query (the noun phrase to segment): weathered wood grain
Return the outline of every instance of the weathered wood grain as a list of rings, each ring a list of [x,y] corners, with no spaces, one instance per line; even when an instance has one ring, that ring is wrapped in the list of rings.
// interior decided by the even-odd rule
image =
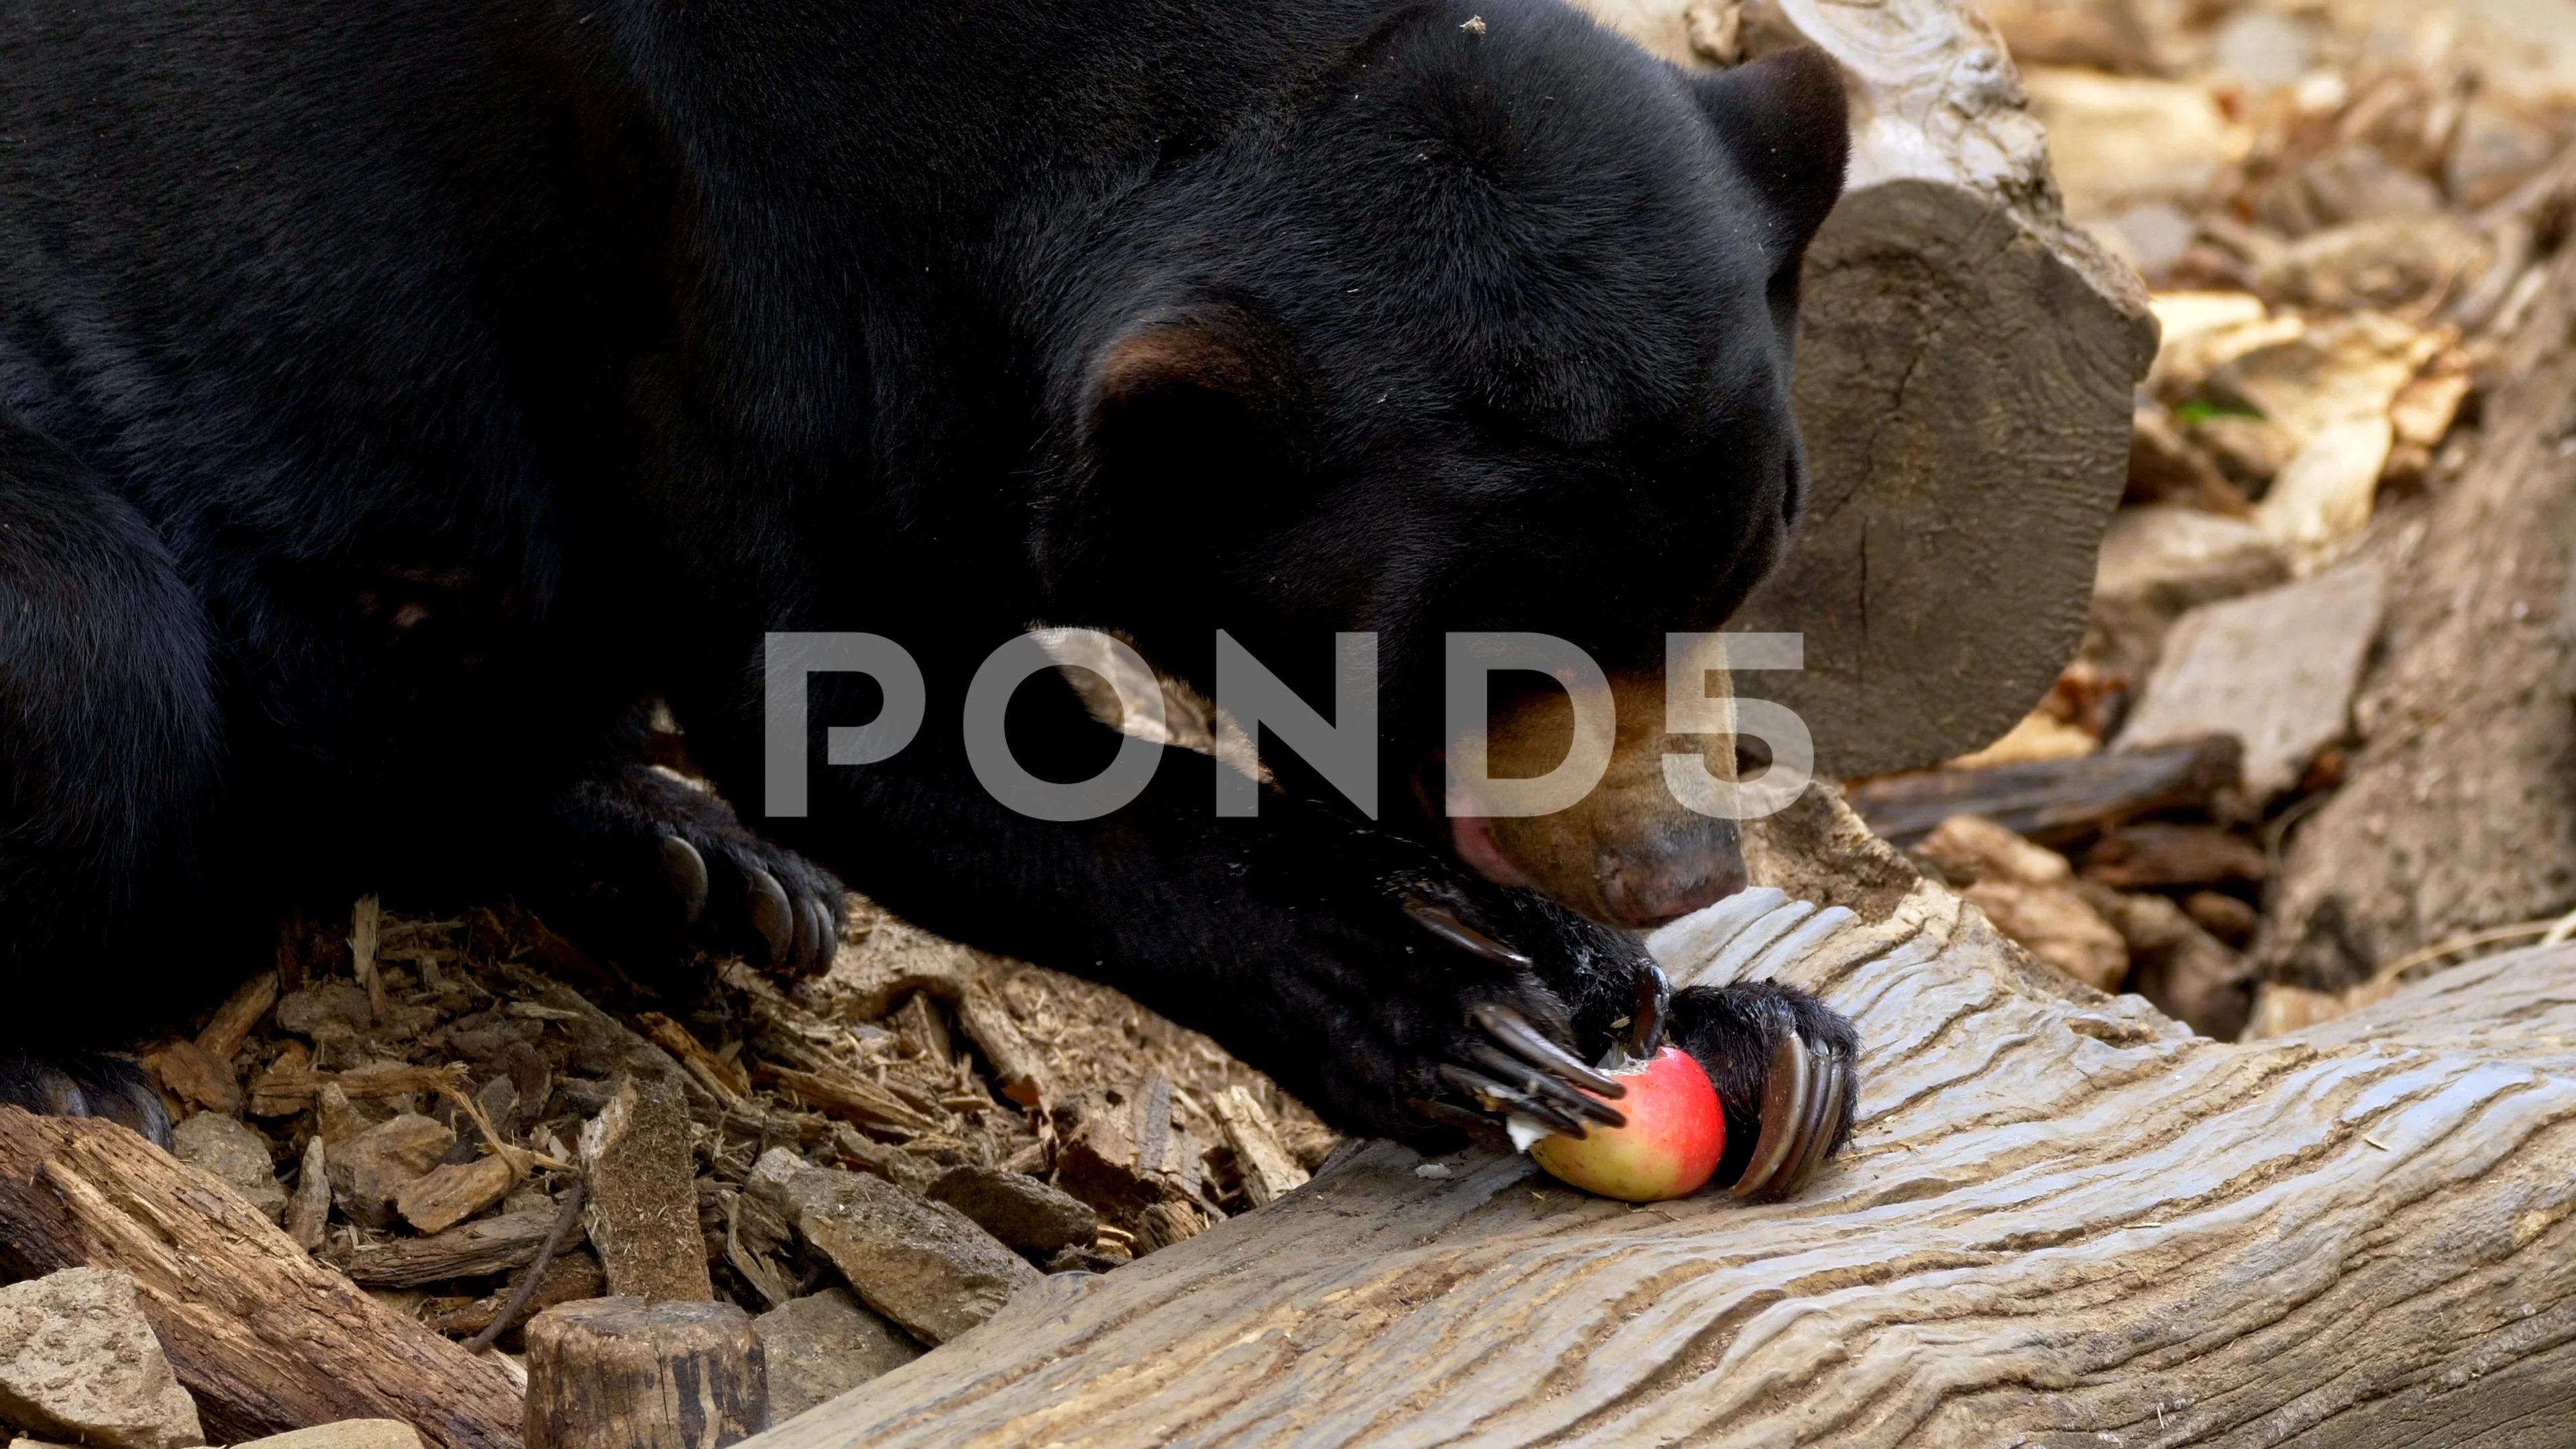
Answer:
[[[2199,1039],[2134,997],[2104,997],[2045,973],[1946,890],[1925,883],[1874,923],[1756,890],[1665,929],[1653,944],[1680,979],[1794,979],[1855,1016],[1867,1049],[1858,1145],[1796,1202],[1746,1209],[1717,1193],[1642,1209],[1585,1197],[1542,1178],[1522,1159],[1478,1151],[1429,1164],[1389,1143],[1350,1152],[1298,1192],[1108,1276],[1049,1278],[976,1331],[757,1440],[766,1449],[924,1445],[2320,1445],[2561,1444],[2576,1433],[2576,950],[2520,953],[2463,967],[2335,1024],[2248,1046]]]
[[[432,1449],[519,1449],[521,1397],[500,1363],[474,1357],[425,1326],[374,1300],[337,1272],[315,1261],[253,1206],[121,1127],[95,1119],[46,1118],[0,1105],[0,1266],[28,1276],[80,1265],[119,1269],[134,1276],[146,1316],[215,1441],[227,1444],[351,1418],[393,1418],[412,1424]]]

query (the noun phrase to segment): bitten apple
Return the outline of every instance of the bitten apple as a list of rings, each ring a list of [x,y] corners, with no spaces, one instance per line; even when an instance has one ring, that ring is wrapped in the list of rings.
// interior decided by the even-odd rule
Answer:
[[[1723,1154],[1727,1135],[1721,1103],[1703,1068],[1687,1051],[1666,1044],[1649,1057],[1602,1068],[1628,1088],[1615,1105],[1629,1120],[1623,1128],[1592,1126],[1583,1139],[1551,1134],[1530,1146],[1530,1155],[1552,1176],[1591,1193],[1637,1202],[1660,1201],[1689,1195],[1707,1182]]]

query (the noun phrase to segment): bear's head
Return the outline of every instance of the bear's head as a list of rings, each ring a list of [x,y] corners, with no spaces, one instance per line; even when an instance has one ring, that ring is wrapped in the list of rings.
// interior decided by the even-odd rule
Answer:
[[[1663,786],[1660,756],[1681,748],[1731,780],[1732,742],[1663,731],[1666,634],[1717,629],[1780,556],[1807,487],[1789,385],[1801,254],[1839,196],[1849,143],[1840,73],[1819,50],[1791,50],[1719,75],[1687,75],[1545,0],[1402,6],[1282,102],[1171,156],[1123,200],[1080,336],[1058,365],[1063,450],[1041,503],[1035,548],[1052,618],[1124,629],[1160,667],[1212,689],[1214,629],[1223,628],[1306,698],[1330,709],[1337,630],[1379,635],[1381,819],[1446,839],[1466,863],[1617,925],[1669,920],[1743,884],[1735,823],[1683,809]],[[1576,643],[1607,670],[1620,721],[1605,783],[1577,806],[1534,818],[1494,818],[1444,785],[1444,640],[1453,631],[1537,632]],[[1534,674],[1527,690],[1498,694],[1489,754],[1494,777],[1543,774],[1570,749],[1575,723],[1563,689]]]

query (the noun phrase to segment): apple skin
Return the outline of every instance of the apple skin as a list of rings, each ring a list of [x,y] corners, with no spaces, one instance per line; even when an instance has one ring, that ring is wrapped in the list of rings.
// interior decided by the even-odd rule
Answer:
[[[1668,1200],[1688,1195],[1708,1182],[1725,1150],[1726,1134],[1722,1105],[1702,1066],[1688,1052],[1667,1044],[1649,1059],[1605,1071],[1625,1084],[1628,1093],[1613,1104],[1629,1118],[1627,1127],[1592,1126],[1584,1138],[1550,1135],[1531,1145],[1530,1154],[1547,1172],[1568,1184],[1599,1195],[1635,1202]]]

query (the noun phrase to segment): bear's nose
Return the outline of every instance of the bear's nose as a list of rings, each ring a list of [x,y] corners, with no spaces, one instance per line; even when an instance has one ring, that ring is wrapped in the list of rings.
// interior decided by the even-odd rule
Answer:
[[[1666,828],[1604,843],[1599,862],[1599,905],[1609,924],[1634,929],[1651,929],[1743,890],[1747,877],[1737,822],[1695,816],[1687,820],[1661,822]]]

